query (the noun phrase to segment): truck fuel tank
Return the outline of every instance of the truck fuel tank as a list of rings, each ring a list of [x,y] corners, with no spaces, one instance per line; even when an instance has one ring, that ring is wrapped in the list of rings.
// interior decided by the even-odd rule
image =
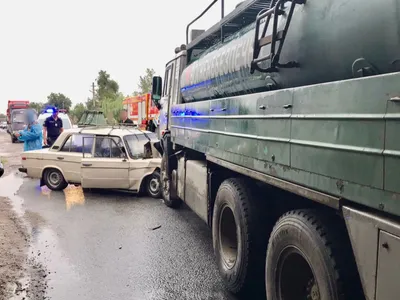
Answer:
[[[362,0],[307,0],[305,4],[296,5],[279,58],[281,63],[296,62],[300,65],[296,68],[279,68],[273,72],[261,72],[256,70],[252,75],[250,71],[253,53],[256,25],[253,23],[237,32],[226,40],[215,45],[204,52],[184,69],[180,81],[181,92],[185,102],[198,101],[252,93],[274,89],[280,89],[348,79],[356,77],[400,71],[400,35],[398,30],[400,22],[400,0],[372,0],[367,3]],[[283,9],[285,13],[278,16],[278,32],[284,29],[292,1],[287,1]],[[268,56],[272,47],[267,45],[261,48],[260,56]],[[267,36],[272,34],[272,19],[267,31]],[[261,63],[264,67],[271,63],[267,60]],[[261,26],[261,32],[265,22]]]

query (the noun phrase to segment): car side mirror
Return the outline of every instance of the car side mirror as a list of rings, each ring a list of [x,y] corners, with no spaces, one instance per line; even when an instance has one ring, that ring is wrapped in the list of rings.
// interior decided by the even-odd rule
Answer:
[[[144,144],[143,159],[148,159],[153,157],[151,143],[150,141]]]
[[[161,109],[161,106],[159,102],[160,102],[162,93],[162,78],[158,76],[154,76],[152,80],[152,87],[151,98],[153,102],[158,109]]]

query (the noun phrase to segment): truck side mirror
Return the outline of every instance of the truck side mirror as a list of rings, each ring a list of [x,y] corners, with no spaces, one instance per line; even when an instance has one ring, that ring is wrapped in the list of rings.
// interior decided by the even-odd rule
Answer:
[[[161,109],[161,106],[159,102],[161,98],[162,92],[162,78],[158,76],[154,76],[152,80],[152,89],[151,98],[154,103],[158,109]]]

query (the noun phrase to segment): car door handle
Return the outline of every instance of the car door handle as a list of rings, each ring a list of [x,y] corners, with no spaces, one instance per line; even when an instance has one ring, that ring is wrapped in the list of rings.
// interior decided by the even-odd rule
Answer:
[[[63,160],[65,158],[63,157],[57,157],[58,160]]]
[[[83,163],[82,165],[86,167],[92,166],[92,164]]]

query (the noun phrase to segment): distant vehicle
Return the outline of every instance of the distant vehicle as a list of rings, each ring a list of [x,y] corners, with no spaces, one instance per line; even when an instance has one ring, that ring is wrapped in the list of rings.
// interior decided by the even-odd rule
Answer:
[[[160,170],[161,156],[154,146],[158,140],[155,134],[132,127],[118,126],[103,126],[67,130],[62,133],[51,148],[26,152],[22,153],[22,166],[19,170],[34,178],[42,179],[41,185],[45,185],[52,190],[63,190],[70,184],[81,184],[83,188],[120,189],[130,190],[136,192],[145,192],[152,197],[157,198],[161,196]]]
[[[151,99],[151,94],[147,93],[142,95],[134,96],[124,99],[123,104],[124,108],[127,109],[129,118],[142,129],[154,132],[158,131],[157,130],[159,113],[158,109]]]
[[[62,120],[64,130],[70,129],[73,128],[72,122],[71,121],[68,115],[66,110],[59,109],[58,117]],[[47,108],[49,109],[44,110],[39,116],[37,120],[39,124],[43,126],[45,120],[52,115],[53,111],[53,109],[51,108]]]
[[[25,125],[26,127],[25,120],[25,112],[29,107],[29,101],[25,100],[9,100],[8,102],[7,117],[7,132],[10,134],[12,143],[15,143],[19,140],[15,137],[14,133],[24,129]]]
[[[8,122],[4,121],[0,123],[0,129],[5,129],[3,130],[7,129],[7,123]]]

